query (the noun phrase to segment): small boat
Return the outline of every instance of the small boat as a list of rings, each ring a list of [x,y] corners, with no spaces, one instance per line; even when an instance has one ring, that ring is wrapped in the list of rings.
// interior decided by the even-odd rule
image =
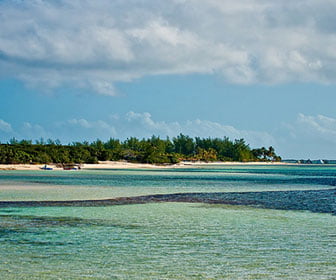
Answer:
[[[78,168],[76,167],[63,167],[63,170],[78,170]]]
[[[39,168],[42,170],[53,170],[53,168],[46,166],[48,165],[43,165],[45,166]]]
[[[81,168],[79,164],[67,164],[63,165],[63,170],[80,170]]]

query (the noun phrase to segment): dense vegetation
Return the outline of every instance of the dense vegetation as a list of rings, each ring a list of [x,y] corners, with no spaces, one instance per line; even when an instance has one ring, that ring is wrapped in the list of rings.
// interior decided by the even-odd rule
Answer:
[[[164,139],[154,136],[149,139],[139,139],[132,137],[122,141],[110,138],[106,143],[98,140],[91,143],[85,142],[76,142],[66,145],[62,145],[59,140],[54,141],[49,139],[46,142],[42,139],[34,143],[29,140],[23,140],[19,141],[14,138],[9,141],[9,143],[0,145],[0,163],[4,164],[27,163],[95,163],[99,161],[114,160],[126,160],[132,162],[168,164],[180,162],[181,160],[202,161],[279,161],[281,158],[275,154],[273,147],[265,148],[251,149],[247,143],[242,139],[232,141],[225,137],[223,139],[217,138],[192,138],[185,135],[181,134],[173,139]]]

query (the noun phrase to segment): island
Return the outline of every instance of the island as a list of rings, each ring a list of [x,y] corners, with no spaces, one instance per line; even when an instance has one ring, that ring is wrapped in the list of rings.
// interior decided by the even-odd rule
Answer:
[[[70,166],[68,164],[96,164],[102,161],[124,161],[132,163],[141,163],[166,165],[175,164],[183,161],[196,162],[279,162],[282,158],[276,154],[273,147],[252,148],[242,139],[231,140],[227,137],[219,138],[203,138],[197,137],[193,138],[186,135],[181,134],[171,139],[167,138],[163,139],[157,136],[153,136],[147,139],[139,139],[135,137],[130,137],[123,141],[118,139],[111,138],[105,142],[98,139],[90,143],[86,141],[63,144],[58,140],[49,139],[45,141],[41,139],[34,142],[31,140],[18,140],[13,138],[7,143],[0,144],[0,164],[58,164]]]

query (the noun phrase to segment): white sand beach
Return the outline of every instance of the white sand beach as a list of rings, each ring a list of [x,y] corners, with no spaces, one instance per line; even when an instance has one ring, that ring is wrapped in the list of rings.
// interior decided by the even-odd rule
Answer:
[[[141,163],[134,163],[123,161],[102,161],[96,164],[82,164],[80,168],[85,170],[92,169],[154,169],[177,168],[184,168],[201,166],[230,165],[297,165],[292,163],[272,162],[194,162],[184,161],[177,164],[171,165],[160,165]],[[0,164],[0,170],[40,170],[45,164]],[[46,166],[53,168],[53,170],[64,170],[60,167],[58,167],[54,164],[49,164]]]

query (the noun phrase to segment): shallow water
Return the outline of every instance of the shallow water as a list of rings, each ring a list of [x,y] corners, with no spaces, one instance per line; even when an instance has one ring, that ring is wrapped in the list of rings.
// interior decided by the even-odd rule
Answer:
[[[336,271],[335,197],[336,167],[331,167],[217,167],[177,170],[122,170],[66,172],[30,172],[0,171],[0,200],[57,200],[90,199],[145,196],[141,202],[137,197],[132,205],[128,199],[121,205],[94,205],[84,208],[81,204],[66,206],[54,206],[46,204],[42,207],[25,202],[19,206],[3,204],[0,208],[0,279],[335,279]],[[164,194],[153,199],[152,194]],[[239,202],[238,205],[228,205],[232,202]]]
[[[139,195],[200,192],[238,192],[292,190],[311,190],[336,188],[336,167],[325,167],[253,166],[212,166],[189,169],[132,170],[95,170],[69,171],[0,171],[0,200],[62,200],[85,199],[100,199]]]

